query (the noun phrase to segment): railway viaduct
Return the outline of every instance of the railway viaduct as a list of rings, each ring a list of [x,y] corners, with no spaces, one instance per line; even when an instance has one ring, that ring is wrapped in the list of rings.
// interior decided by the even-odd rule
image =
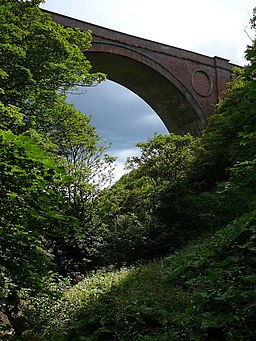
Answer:
[[[232,70],[234,66],[229,60],[218,57],[211,57],[171,46],[126,34],[52,12],[46,11],[51,15],[54,21],[66,27],[78,28],[82,30],[92,30],[92,47],[85,53],[92,65],[94,72],[99,71],[107,74],[107,78],[120,84],[131,90],[148,103],[159,116],[169,131],[179,134],[190,133],[194,135],[198,135],[207,122],[208,117],[213,111],[221,95],[232,78]]]

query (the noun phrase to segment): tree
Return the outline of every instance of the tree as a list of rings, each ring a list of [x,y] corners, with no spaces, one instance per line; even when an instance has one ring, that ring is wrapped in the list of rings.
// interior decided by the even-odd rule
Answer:
[[[251,46],[248,46],[245,55],[248,61],[248,65],[242,69],[236,69],[234,80],[225,94],[224,98],[220,101],[203,134],[200,146],[190,172],[189,179],[192,190],[198,193],[198,208],[201,209],[202,225],[215,229],[224,226],[234,219],[254,209],[256,200],[255,193],[255,174],[256,126],[255,113],[256,115],[255,103],[256,99],[255,70],[256,46],[254,38]],[[255,22],[255,9],[254,11],[254,17],[251,22],[253,26]]]
[[[105,79],[105,75],[100,73],[90,74],[91,66],[82,51],[88,49],[91,45],[91,35],[89,31],[83,32],[63,27],[53,22],[49,15],[40,11],[38,6],[42,1],[15,1],[3,1],[0,5],[0,13],[1,45],[2,57],[0,63],[0,74],[1,84],[0,99],[2,106],[0,123],[3,129],[10,129],[18,133],[24,132],[36,141],[41,144],[44,149],[51,153],[56,161],[62,159],[62,164],[66,169],[67,173],[73,175],[74,183],[68,187],[70,201],[73,206],[75,215],[82,220],[85,216],[85,208],[88,197],[92,195],[110,179],[111,165],[114,159],[105,154],[107,147],[104,143],[99,143],[100,138],[90,124],[89,118],[80,113],[65,102],[66,98],[66,92],[72,87],[79,85],[92,86]]]
[[[19,332],[15,325],[15,311],[18,312],[19,294],[21,289],[26,289],[30,294],[38,291],[54,269],[54,261],[48,245],[49,239],[54,236],[67,234],[69,229],[74,225],[75,219],[62,213],[67,211],[68,202],[57,184],[61,179],[61,183],[67,181],[64,170],[56,167],[44,151],[33,141],[29,137],[22,135],[16,135],[10,131],[0,131],[0,185],[1,189],[0,200],[0,266],[1,270],[0,281],[1,285],[0,296],[0,306],[4,306],[4,311],[12,324],[18,337]]]
[[[154,134],[154,137],[149,139],[145,142],[138,143],[137,146],[140,150],[140,156],[128,158],[127,163],[127,169],[139,169],[139,173],[148,176],[157,183],[158,180],[163,181],[165,180],[173,183],[179,180],[182,176],[186,167],[184,161],[185,159],[188,163],[193,154],[193,142],[195,139],[189,135],[181,136],[171,133],[168,135]]]
[[[188,231],[178,221],[187,207],[183,194],[186,188],[183,184],[186,178],[186,173],[193,159],[197,145],[197,139],[189,135],[181,136],[156,134],[145,142],[137,144],[140,149],[140,155],[128,159],[127,166],[132,170],[110,188],[103,191],[98,197],[94,206],[94,215],[100,218],[104,242],[101,248],[102,259],[109,263],[114,262],[119,265],[152,258],[166,254],[182,245],[189,236]],[[175,214],[170,216],[170,207]],[[168,198],[168,203],[164,200]]]
[[[13,301],[13,297],[18,297],[20,290],[25,288],[31,293],[35,293],[41,288],[45,278],[50,276],[52,270],[56,270],[54,256],[51,249],[53,238],[74,234],[78,223],[77,219],[71,215],[74,211],[71,206],[72,201],[67,197],[67,189],[72,187],[71,182],[76,183],[72,171],[68,172],[65,162],[77,146],[80,152],[80,160],[87,153],[92,160],[97,151],[98,137],[88,120],[65,103],[65,91],[77,85],[86,85],[91,86],[106,78],[100,73],[90,74],[91,65],[82,52],[90,47],[91,33],[62,27],[53,22],[50,16],[40,11],[39,6],[42,1],[0,0],[0,162],[1,170],[0,179],[1,193],[0,197],[1,217],[0,235],[1,301],[7,308],[14,304],[17,310],[17,300]],[[75,137],[75,130],[64,131],[67,127],[68,120],[73,121],[77,129],[79,122],[83,124],[80,128],[79,136]],[[87,172],[85,177],[79,179],[81,186],[89,186]],[[14,309],[8,316],[13,319]],[[17,337],[22,332],[15,329]],[[65,112],[65,120],[60,117]],[[82,180],[88,183],[81,184]],[[86,143],[82,138],[86,137]]]
[[[58,267],[58,270],[61,274],[76,277],[92,268],[95,264],[93,260],[95,257],[95,244],[100,245],[100,231],[93,226],[93,203],[102,188],[110,183],[112,178],[112,165],[115,158],[106,154],[107,146],[105,142],[101,143],[99,137],[96,133],[95,128],[90,125],[90,118],[84,115],[66,103],[61,98],[58,106],[56,105],[55,111],[50,110],[48,119],[49,127],[47,128],[48,134],[47,144],[50,148],[53,157],[65,170],[66,173],[73,179],[65,185],[66,193],[69,204],[67,213],[75,217],[79,220],[79,226],[69,230],[69,235],[52,238],[52,247]]]
[[[90,47],[91,35],[89,31],[83,32],[77,29],[65,28],[53,22],[50,16],[39,9],[39,4],[43,1],[37,1],[1,0],[0,7],[0,38],[1,54],[0,65],[1,87],[0,101],[5,105],[14,105],[18,107],[24,116],[24,124],[21,129],[24,131],[34,126],[35,122],[42,117],[43,110],[46,105],[49,108],[54,105],[56,99],[59,95],[76,85],[93,85],[106,78],[103,74],[98,73],[94,74],[90,74],[91,65],[85,57],[81,50],[85,50]],[[43,131],[44,126],[41,127]]]
[[[253,10],[253,14],[251,20],[250,19],[251,27],[254,29],[256,29],[256,6]]]
[[[245,56],[249,63],[244,69],[235,69],[235,78],[229,90],[225,93],[225,97],[220,102],[214,114],[212,115],[203,135],[201,148],[196,161],[193,174],[194,181],[203,185],[205,189],[214,188],[219,182],[231,180],[234,168],[244,162],[253,161],[255,157],[255,130],[256,126],[255,117],[255,102],[256,98],[255,79],[255,68],[256,48],[254,39],[252,46],[248,46]]]
[[[44,106],[44,115],[35,121],[36,131],[40,131],[40,127],[44,127],[44,132],[43,136],[33,136],[39,138],[45,149],[50,153],[57,163],[64,167],[68,175],[71,175],[73,180],[69,185],[67,190],[70,203],[73,208],[72,214],[82,221],[86,218],[86,205],[90,203],[95,197],[101,188],[111,182],[112,169],[112,165],[115,158],[105,154],[109,146],[105,142],[101,142],[95,128],[90,124],[90,118],[77,110],[71,105],[66,102],[64,97],[59,97],[55,102],[54,107]]]

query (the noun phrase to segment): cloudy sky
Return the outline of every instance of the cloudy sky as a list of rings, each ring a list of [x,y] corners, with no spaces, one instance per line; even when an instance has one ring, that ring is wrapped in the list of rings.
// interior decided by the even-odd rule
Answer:
[[[243,57],[246,46],[251,43],[248,35],[253,37],[254,35],[248,24],[252,11],[256,4],[255,0],[138,0],[46,0],[42,8],[95,24],[140,37],[189,50],[206,55],[223,57],[236,64],[244,65],[245,61]],[[106,140],[112,143],[111,154],[118,156],[117,171],[117,177],[122,174],[122,166],[127,156],[135,154],[135,144],[152,136],[154,132],[167,133],[166,128],[153,110],[140,98],[125,88],[115,83],[108,81],[94,88],[85,89],[82,95],[71,95],[67,98],[81,111],[92,116],[92,124],[96,126],[99,134]]]

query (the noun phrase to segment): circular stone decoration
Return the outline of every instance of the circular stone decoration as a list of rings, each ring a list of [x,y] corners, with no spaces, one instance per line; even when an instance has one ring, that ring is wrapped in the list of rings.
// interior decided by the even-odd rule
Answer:
[[[195,91],[201,96],[205,97],[210,96],[213,90],[213,84],[211,79],[208,74],[204,71],[200,69],[196,70],[195,70],[192,75],[192,85]]]

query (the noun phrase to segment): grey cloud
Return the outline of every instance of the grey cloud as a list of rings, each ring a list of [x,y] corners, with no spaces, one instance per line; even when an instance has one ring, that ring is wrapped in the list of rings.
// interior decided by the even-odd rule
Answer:
[[[91,122],[96,128],[99,135],[105,140],[112,143],[112,151],[133,148],[136,143],[145,140],[155,132],[163,133],[164,134],[168,133],[166,128],[155,112],[143,101],[137,96],[125,88],[113,82],[107,81],[93,88],[88,88],[84,94],[85,89],[81,89],[82,95],[75,95],[69,94],[68,101],[74,104],[75,107],[85,114],[91,114]]]

